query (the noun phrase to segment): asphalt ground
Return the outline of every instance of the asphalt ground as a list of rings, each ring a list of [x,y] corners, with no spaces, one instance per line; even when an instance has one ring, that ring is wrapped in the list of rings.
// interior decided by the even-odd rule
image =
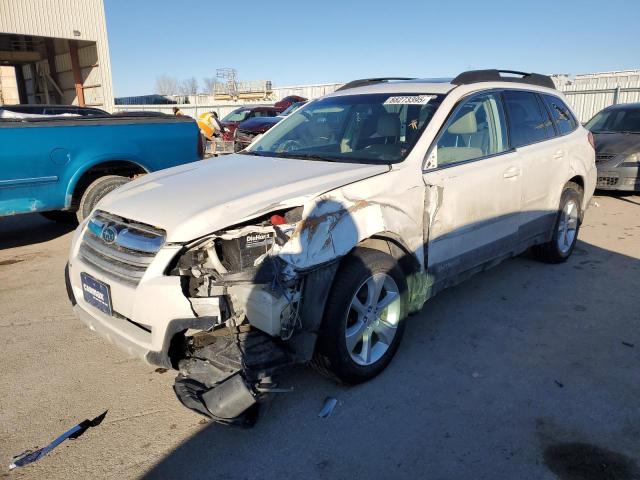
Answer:
[[[262,412],[262,418],[253,429],[231,428],[208,422],[180,405],[172,393],[173,372],[160,373],[136,359],[131,359],[84,327],[73,315],[64,290],[63,272],[71,237],[71,230],[32,214],[0,220],[0,341],[2,356],[0,380],[0,478],[222,478],[227,479],[298,478],[559,479],[640,478],[640,305],[640,196],[598,196],[586,216],[573,257],[563,265],[545,265],[523,254],[438,295],[409,320],[401,348],[389,368],[373,381],[356,387],[340,386],[301,366],[289,371],[284,382],[296,390],[278,397]],[[37,463],[9,472],[12,455],[47,443],[73,425],[109,409],[105,421],[76,440],[67,441]],[[339,400],[330,418],[317,417],[326,396]]]

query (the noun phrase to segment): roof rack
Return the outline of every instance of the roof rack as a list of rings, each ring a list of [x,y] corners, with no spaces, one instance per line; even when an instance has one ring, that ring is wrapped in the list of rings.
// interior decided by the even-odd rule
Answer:
[[[335,91],[340,91],[353,88],[370,85],[378,83],[383,83],[387,82],[391,80],[413,80],[416,78],[402,77],[382,77],[378,78],[360,79],[346,83]]]
[[[550,77],[546,75],[509,70],[486,69],[488,70],[477,70],[467,71],[460,74],[451,81],[452,84],[461,85],[471,84],[480,82],[495,81],[523,83],[556,89],[555,85]],[[503,76],[502,73],[516,76]]]

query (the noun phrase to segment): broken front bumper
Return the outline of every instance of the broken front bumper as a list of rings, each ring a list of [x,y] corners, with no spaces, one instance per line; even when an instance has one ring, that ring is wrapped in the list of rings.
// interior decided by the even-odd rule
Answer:
[[[68,295],[80,320],[102,336],[131,355],[142,359],[151,364],[168,368],[172,366],[169,357],[169,351],[172,340],[177,333],[190,329],[206,329],[218,322],[221,317],[219,298],[213,298],[209,303],[209,317],[197,317],[194,313],[191,304],[182,291],[179,278],[163,275],[166,266],[176,254],[176,249],[163,249],[156,256],[137,286],[129,285],[117,281],[83,260],[78,254],[79,242],[74,242],[66,274]],[[80,274],[85,273],[109,286],[113,315],[107,314],[85,301]]]
[[[169,355],[169,350],[173,337],[178,333],[190,329],[205,329],[209,327],[211,322],[206,319],[192,318],[171,320],[165,331],[165,339],[160,350],[153,350],[151,345],[148,341],[148,333],[132,322],[123,318],[111,317],[98,313],[89,311],[82,306],[76,304],[73,308],[77,317],[92,330],[130,355],[141,359],[152,365],[168,368],[173,368]]]

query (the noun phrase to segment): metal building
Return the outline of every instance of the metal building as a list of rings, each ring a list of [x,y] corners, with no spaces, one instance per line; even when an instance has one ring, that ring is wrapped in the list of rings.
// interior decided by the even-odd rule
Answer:
[[[103,0],[0,0],[0,64],[2,71],[0,78],[0,103],[14,103],[17,98],[19,103],[42,104],[72,104],[84,106],[96,106],[111,111],[113,107],[112,80]]]

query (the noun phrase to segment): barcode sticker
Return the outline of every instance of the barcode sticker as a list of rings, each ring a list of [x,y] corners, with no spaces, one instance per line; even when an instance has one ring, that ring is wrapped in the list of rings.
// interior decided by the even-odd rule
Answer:
[[[384,105],[424,105],[428,103],[431,99],[436,98],[432,95],[415,95],[411,96],[393,96],[388,98],[384,103]]]

